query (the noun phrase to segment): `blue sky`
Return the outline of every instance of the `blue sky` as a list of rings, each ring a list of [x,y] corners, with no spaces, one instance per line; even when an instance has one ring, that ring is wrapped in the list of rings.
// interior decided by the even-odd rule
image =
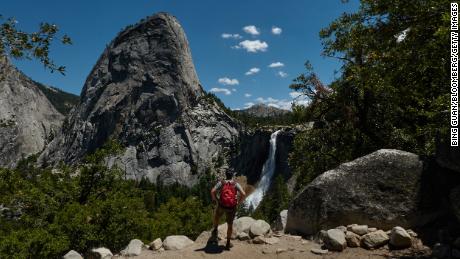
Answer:
[[[73,45],[67,46],[55,44],[52,49],[52,57],[58,65],[64,65],[68,68],[65,76],[56,73],[52,74],[44,70],[42,65],[35,61],[14,61],[16,65],[34,80],[57,87],[72,93],[79,94],[88,74],[105,47],[122,28],[156,12],[165,11],[177,17],[187,34],[198,75],[205,90],[209,91],[213,90],[223,100],[226,105],[234,109],[243,108],[255,103],[262,102],[275,106],[288,108],[292,99],[292,92],[288,87],[292,80],[304,70],[303,64],[308,59],[323,82],[327,84],[339,75],[334,73],[341,67],[337,60],[320,56],[322,48],[318,34],[321,28],[325,27],[342,13],[355,11],[359,6],[358,0],[351,0],[345,4],[338,0],[323,0],[319,1],[307,0],[233,0],[229,1],[217,0],[88,0],[70,1],[48,0],[16,0],[3,2],[1,13],[4,17],[15,17],[18,22],[18,27],[26,31],[34,31],[42,21],[55,23],[73,39]]]

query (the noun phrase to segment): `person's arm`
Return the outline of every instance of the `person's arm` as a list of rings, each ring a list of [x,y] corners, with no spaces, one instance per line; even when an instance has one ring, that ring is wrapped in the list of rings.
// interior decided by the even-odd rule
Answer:
[[[213,202],[217,202],[216,193],[216,188],[215,187],[211,189],[211,197]]]
[[[238,204],[241,204],[244,200],[246,196],[246,194],[242,188],[241,185],[240,186],[237,182],[237,186],[236,184],[238,192],[240,193],[238,201]]]

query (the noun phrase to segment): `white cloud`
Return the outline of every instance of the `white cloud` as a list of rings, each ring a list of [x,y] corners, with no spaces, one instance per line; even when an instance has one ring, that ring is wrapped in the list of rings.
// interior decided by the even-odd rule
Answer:
[[[281,99],[276,99],[271,97],[265,98],[260,97],[254,100],[256,101],[256,102],[265,104],[265,105],[277,108],[288,110],[290,110],[292,105],[292,101],[284,99],[280,100]]]
[[[213,88],[209,90],[211,91],[209,92],[216,93],[223,93],[225,95],[231,95],[231,91],[225,88]]]
[[[233,89],[232,87],[232,91],[235,92],[238,90],[234,88]]]
[[[276,35],[280,35],[282,33],[282,29],[278,27],[274,26],[273,28],[272,26],[272,34]]]
[[[239,83],[240,82],[236,79],[231,79],[227,77],[223,77],[225,78],[219,78],[218,81],[220,84],[225,85],[238,85]]]
[[[244,74],[246,75],[252,75],[257,73],[260,72],[260,69],[256,67],[252,68],[248,71]]]
[[[259,30],[256,26],[252,25],[248,25],[248,26],[243,27],[243,31],[254,36],[259,35],[260,35],[260,31]]]
[[[248,93],[246,93],[243,95],[247,98],[251,97],[252,95]]]
[[[235,34],[223,33],[221,36],[222,38],[227,39],[240,39],[243,37],[239,34]]]
[[[273,62],[275,63],[271,63],[268,67],[273,68],[284,67],[284,64],[280,62]]]
[[[279,76],[283,78],[284,78],[288,76],[288,74],[282,71],[280,71],[276,74]]]
[[[256,53],[260,51],[263,52],[267,51],[268,47],[268,45],[266,42],[262,42],[259,40],[246,40],[241,42],[240,42],[238,46],[234,46],[233,48],[238,49],[243,48],[248,52]]]

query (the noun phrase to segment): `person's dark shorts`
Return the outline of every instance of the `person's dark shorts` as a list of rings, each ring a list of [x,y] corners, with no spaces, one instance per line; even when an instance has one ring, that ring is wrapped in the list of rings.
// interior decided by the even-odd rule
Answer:
[[[226,208],[219,205],[218,205],[215,212],[219,217],[223,215],[225,212],[226,218],[227,225],[228,224],[233,224],[233,221],[235,217],[236,213],[236,207],[234,208]]]

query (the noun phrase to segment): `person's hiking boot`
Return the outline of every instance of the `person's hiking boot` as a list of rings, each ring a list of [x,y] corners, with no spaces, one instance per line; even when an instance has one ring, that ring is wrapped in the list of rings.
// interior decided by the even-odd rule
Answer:
[[[233,244],[229,241],[227,241],[225,248],[227,250],[231,250],[229,249],[233,247]]]

